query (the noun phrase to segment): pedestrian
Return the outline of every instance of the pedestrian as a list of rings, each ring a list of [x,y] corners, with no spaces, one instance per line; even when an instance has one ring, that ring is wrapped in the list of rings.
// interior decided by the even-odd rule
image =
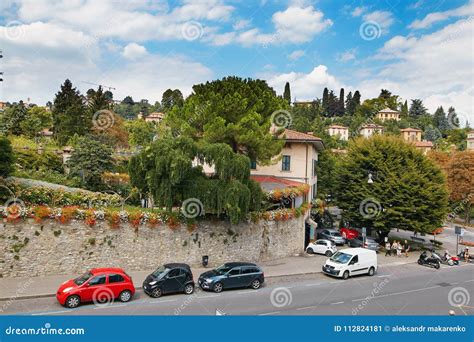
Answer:
[[[401,242],[398,242],[397,245],[397,257],[401,257],[402,247],[402,246]]]
[[[386,251],[385,256],[391,256],[391,246],[389,241],[388,240],[385,244],[385,249]]]
[[[469,261],[470,256],[469,253],[469,249],[467,246],[464,251],[463,255],[465,262],[469,262],[470,260]]]
[[[398,243],[396,240],[394,240],[391,247],[393,256],[396,256]]]
[[[405,256],[408,257],[408,253],[410,249],[410,245],[408,243],[406,239],[404,242],[404,248]]]

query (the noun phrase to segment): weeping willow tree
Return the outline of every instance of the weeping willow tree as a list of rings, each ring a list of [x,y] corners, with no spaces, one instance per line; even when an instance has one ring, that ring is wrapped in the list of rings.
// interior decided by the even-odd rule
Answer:
[[[132,185],[138,188],[143,193],[147,193],[153,196],[155,203],[171,211],[173,206],[180,205],[185,199],[194,198],[200,200],[206,213],[229,218],[232,223],[236,223],[245,218],[249,211],[259,210],[262,197],[262,193],[259,185],[250,179],[250,161],[247,156],[235,153],[229,145],[222,143],[197,142],[187,137],[159,139],[131,159],[129,166],[129,172]],[[213,165],[215,171],[212,176],[208,176],[204,173],[201,164]]]

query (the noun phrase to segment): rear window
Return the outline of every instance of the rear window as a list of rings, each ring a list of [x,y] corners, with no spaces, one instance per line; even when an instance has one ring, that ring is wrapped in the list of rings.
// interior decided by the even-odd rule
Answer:
[[[117,274],[110,274],[109,277],[109,283],[114,283],[123,282],[124,280],[124,279],[121,275]]]

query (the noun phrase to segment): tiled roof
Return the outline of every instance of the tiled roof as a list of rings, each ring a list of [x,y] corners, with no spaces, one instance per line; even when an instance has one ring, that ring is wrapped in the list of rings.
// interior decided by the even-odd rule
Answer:
[[[333,125],[329,126],[329,128],[333,128],[344,129],[348,129],[348,127],[339,125]]]
[[[293,181],[283,178],[272,176],[251,175],[250,178],[255,181],[259,183],[262,188],[266,191],[270,191],[277,188],[294,187],[301,186],[299,185],[305,184],[305,183]]]
[[[375,124],[371,124],[373,123],[369,124],[368,124],[361,126],[361,129],[370,128],[383,128],[383,126]]]
[[[386,107],[386,108],[378,112],[381,113],[399,113],[398,111],[390,109],[391,108]]]
[[[407,128],[403,129],[400,129],[400,132],[423,132],[419,129],[411,128]]]
[[[288,129],[285,129],[283,133],[287,141],[288,140],[292,140],[311,141],[322,141],[321,138],[317,137],[313,135],[296,131]]]
[[[433,143],[430,141],[418,141],[414,142],[414,144],[416,147],[433,147]]]

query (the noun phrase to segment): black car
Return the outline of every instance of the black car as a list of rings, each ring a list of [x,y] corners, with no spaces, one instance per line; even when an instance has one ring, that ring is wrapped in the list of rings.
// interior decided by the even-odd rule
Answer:
[[[194,291],[194,286],[193,275],[189,265],[181,263],[168,263],[170,264],[165,264],[159,267],[144,280],[143,287],[144,292],[152,297],[157,298],[164,294],[184,292],[186,294],[192,294]]]
[[[211,290],[218,293],[225,289],[244,287],[250,287],[254,289],[259,289],[264,282],[264,274],[263,270],[253,263],[235,262],[231,263],[227,263],[211,271],[206,272],[200,275],[198,282],[200,287],[205,290]]]

